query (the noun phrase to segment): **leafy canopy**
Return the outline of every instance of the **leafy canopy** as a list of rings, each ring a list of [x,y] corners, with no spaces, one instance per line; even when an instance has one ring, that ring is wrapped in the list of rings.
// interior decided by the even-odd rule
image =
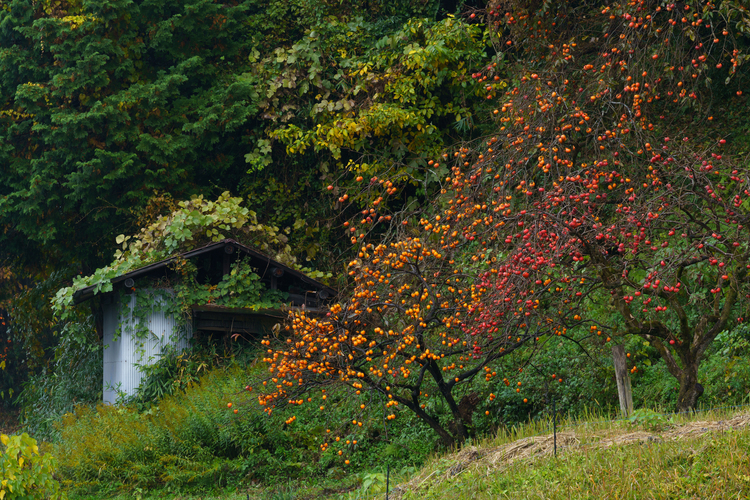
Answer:
[[[750,292],[746,281],[750,243],[750,180],[741,160],[716,130],[724,110],[714,97],[730,93],[737,104],[745,99],[741,87],[748,79],[741,56],[748,49],[747,13],[732,3],[690,2],[679,8],[636,0],[603,8],[594,2],[560,2],[538,11],[525,2],[494,4],[485,12],[499,47],[508,47],[508,74],[517,76],[505,83],[501,66],[488,65],[473,76],[485,84],[486,99],[495,103],[493,136],[464,145],[431,165],[435,170],[448,163],[451,171],[442,181],[442,195],[411,219],[378,204],[392,195],[392,179],[374,178],[357,188],[376,200],[344,229],[360,252],[348,268],[355,285],[325,319],[296,313],[290,326],[291,337],[280,347],[267,340],[271,379],[266,381],[265,406],[304,404],[303,392],[328,384],[346,384],[358,395],[382,397],[389,408],[402,406],[422,417],[448,445],[470,436],[475,386],[496,376],[496,360],[524,345],[532,352],[557,337],[600,344],[638,334],[658,349],[670,373],[680,382],[678,409],[694,408],[698,396],[697,369],[708,347],[720,332],[741,322]],[[449,425],[427,409],[427,394],[437,395],[450,410]]]

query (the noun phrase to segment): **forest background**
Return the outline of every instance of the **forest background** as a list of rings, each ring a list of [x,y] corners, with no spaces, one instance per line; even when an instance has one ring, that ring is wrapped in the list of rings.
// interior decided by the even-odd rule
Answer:
[[[367,470],[388,459],[404,467],[416,465],[434,449],[549,414],[553,397],[560,412],[611,411],[617,404],[610,345],[622,344],[630,356],[636,405],[674,408],[747,403],[750,380],[746,274],[748,245],[749,72],[750,14],[743,2],[474,1],[154,1],[16,0],[0,3],[0,284],[1,395],[35,437],[56,443],[64,475],[73,487],[187,485],[305,475],[338,477],[350,469]],[[140,263],[197,246],[224,231],[215,215],[228,206],[243,219],[236,232],[244,241],[335,286],[342,293],[325,328],[300,314],[290,322],[290,338],[315,339],[291,354],[282,346],[196,346],[189,354],[174,353],[147,370],[148,380],[125,414],[91,407],[101,399],[101,317],[96,300],[60,314],[60,289],[118,270],[109,263],[135,256]],[[122,417],[145,427],[99,450],[91,449],[99,425],[120,428]],[[265,379],[262,352],[280,385],[261,395],[271,417],[243,387]],[[379,348],[339,352],[335,359],[317,357],[334,337]],[[99,465],[116,447],[128,450],[104,477]],[[419,383],[390,384],[393,369],[408,379],[415,363]],[[189,230],[174,223],[195,210],[203,214]],[[177,450],[164,438],[177,427],[186,429]],[[398,291],[377,288],[390,273]],[[423,312],[442,302],[452,304],[433,316]],[[329,418],[332,407],[348,419],[342,425]],[[153,463],[169,463],[166,473],[153,471]],[[143,435],[159,445],[149,454]],[[368,400],[353,404],[348,391]],[[309,410],[296,402],[316,398]],[[226,412],[231,401],[242,413]]]

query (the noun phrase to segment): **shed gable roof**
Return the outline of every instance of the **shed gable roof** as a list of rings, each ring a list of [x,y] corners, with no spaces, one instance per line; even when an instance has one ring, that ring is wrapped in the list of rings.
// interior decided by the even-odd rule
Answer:
[[[178,254],[110,279],[113,286],[130,278],[134,279],[165,268],[178,258],[190,259],[222,248],[231,247],[249,256],[252,260],[252,265],[258,268],[258,273],[262,278],[274,268],[280,269],[316,290],[325,292],[332,297],[336,295],[336,290],[320,282],[309,277],[303,273],[287,266],[258,251],[231,239],[224,239],[184,253]],[[90,299],[95,295],[96,284],[75,291],[73,298],[74,303],[78,304]]]

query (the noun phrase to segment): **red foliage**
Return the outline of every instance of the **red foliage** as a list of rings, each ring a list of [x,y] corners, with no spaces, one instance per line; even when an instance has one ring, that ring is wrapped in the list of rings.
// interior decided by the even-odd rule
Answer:
[[[473,74],[487,83],[488,99],[497,100],[497,134],[444,155],[442,163],[453,162],[440,197],[409,220],[406,213],[386,215],[375,205],[345,229],[356,244],[377,224],[389,224],[384,244],[364,244],[349,269],[355,287],[324,319],[295,313],[286,347],[268,350],[275,390],[262,399],[267,405],[297,401],[293,395],[313,384],[344,382],[359,392],[366,386],[387,396],[390,405],[405,405],[432,426],[447,445],[468,436],[471,425],[471,393],[458,402],[454,388],[478,376],[493,377],[496,360],[528,342],[543,343],[548,336],[611,337],[636,334],[650,340],[680,383],[679,409],[694,407],[697,397],[697,368],[704,353],[718,333],[733,326],[750,293],[746,280],[750,247],[750,178],[738,159],[724,153],[722,107],[711,100],[728,87],[749,81],[741,66],[749,37],[735,32],[735,23],[748,21],[748,13],[732,1],[671,4],[637,1],[622,3],[571,1],[557,2],[496,2],[483,14],[493,26],[496,46],[507,50],[507,60]],[[446,428],[425,407],[427,384],[447,402],[454,422]],[[382,200],[393,194],[396,180],[373,179],[367,188],[384,190]],[[732,90],[737,106],[745,99]]]

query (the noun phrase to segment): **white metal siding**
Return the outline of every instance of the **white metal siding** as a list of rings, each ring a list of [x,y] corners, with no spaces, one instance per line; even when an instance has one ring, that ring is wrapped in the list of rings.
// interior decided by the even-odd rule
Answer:
[[[103,342],[104,346],[103,359],[103,402],[111,404],[115,402],[117,396],[115,391],[110,385],[121,378],[119,371],[120,365],[119,361],[120,355],[120,341],[114,341],[115,334],[119,328],[119,323],[118,310],[119,306],[116,293],[110,293],[102,298],[103,316]]]
[[[104,336],[104,361],[103,402],[111,404],[115,402],[119,391],[132,396],[144,377],[138,365],[151,365],[159,359],[165,346],[174,344],[179,350],[187,347],[192,328],[189,323],[187,333],[178,338],[176,332],[177,323],[174,317],[167,314],[158,307],[146,316],[148,334],[143,338],[138,338],[137,331],[140,319],[132,317],[136,302],[136,294],[120,296],[120,300],[127,301],[127,306],[120,309],[116,299],[110,304],[104,304],[103,330]],[[156,296],[148,300],[165,300]],[[116,335],[119,329],[121,335]]]

